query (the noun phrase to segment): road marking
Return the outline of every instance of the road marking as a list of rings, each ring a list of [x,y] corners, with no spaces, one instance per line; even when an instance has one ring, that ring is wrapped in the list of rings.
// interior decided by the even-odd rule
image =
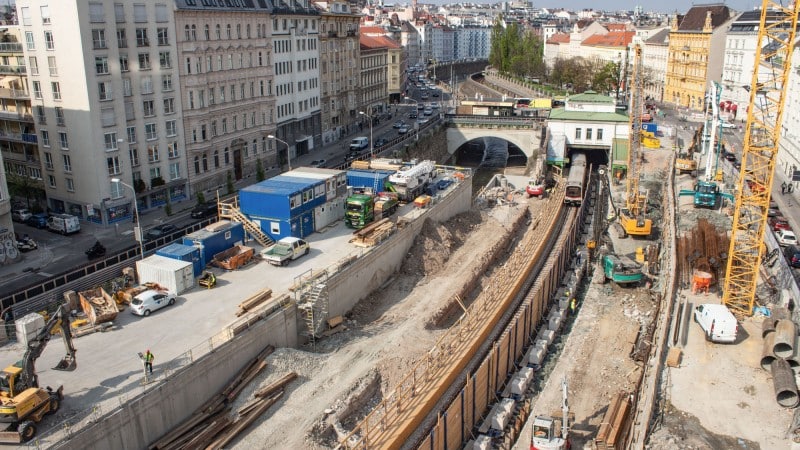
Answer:
[[[40,271],[36,273],[39,275],[41,275],[47,277],[52,277],[53,275],[53,274],[41,271]]]

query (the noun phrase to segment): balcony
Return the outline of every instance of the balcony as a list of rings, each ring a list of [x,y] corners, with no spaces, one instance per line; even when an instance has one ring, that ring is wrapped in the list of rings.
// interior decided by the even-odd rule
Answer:
[[[33,116],[30,114],[23,114],[16,112],[8,111],[4,111],[0,110],[0,120],[10,120],[24,122],[33,122]]]
[[[0,65],[0,74],[13,75],[22,75],[26,74],[26,66],[22,65],[23,66],[17,65]]]
[[[347,36],[356,36],[357,34],[356,30],[348,30],[347,32]]]
[[[23,47],[22,43],[0,43],[0,53],[23,53]]]
[[[0,140],[4,140],[11,141],[34,144],[38,143],[38,138],[36,134],[26,133],[9,133],[0,131]]]
[[[333,30],[329,30],[327,33],[328,37],[338,37],[338,35],[337,31]]]
[[[29,99],[31,95],[27,91],[23,90],[16,89],[0,88],[0,98]]]

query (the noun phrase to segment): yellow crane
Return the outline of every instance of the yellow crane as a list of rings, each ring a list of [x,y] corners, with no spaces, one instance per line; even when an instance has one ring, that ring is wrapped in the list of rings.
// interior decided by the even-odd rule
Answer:
[[[786,91],[794,48],[800,2],[795,2],[789,6],[770,0],[762,0],[758,40],[748,108],[743,151],[729,252],[723,289],[723,303],[737,315],[742,316],[752,315],[761,260],[761,248],[767,223],[767,215],[777,156]]]
[[[634,60],[631,81],[629,113],[630,117],[628,160],[626,198],[626,207],[620,211],[619,218],[620,224],[627,235],[638,236],[649,236],[652,231],[652,220],[646,217],[647,194],[640,192],[639,185],[641,158],[641,116],[643,112],[642,53],[641,46],[637,43],[634,48]]]

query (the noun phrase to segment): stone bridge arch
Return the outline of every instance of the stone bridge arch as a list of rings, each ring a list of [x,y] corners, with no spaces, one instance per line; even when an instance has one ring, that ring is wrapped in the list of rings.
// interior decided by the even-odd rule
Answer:
[[[448,154],[453,155],[463,145],[473,140],[485,137],[495,137],[509,142],[515,145],[529,158],[533,156],[539,148],[540,136],[539,131],[533,128],[512,129],[506,128],[498,128],[462,127],[449,127],[447,130],[447,146]]]

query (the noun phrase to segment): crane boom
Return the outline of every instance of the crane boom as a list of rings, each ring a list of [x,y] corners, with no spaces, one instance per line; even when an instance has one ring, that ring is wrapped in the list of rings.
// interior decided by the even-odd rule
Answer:
[[[789,6],[770,0],[763,0],[762,5],[754,71],[751,84],[743,151],[729,252],[723,289],[723,302],[738,316],[752,316],[755,299],[761,256],[761,249],[767,222],[767,215],[775,168],[787,87],[795,41],[800,2],[795,1]]]

